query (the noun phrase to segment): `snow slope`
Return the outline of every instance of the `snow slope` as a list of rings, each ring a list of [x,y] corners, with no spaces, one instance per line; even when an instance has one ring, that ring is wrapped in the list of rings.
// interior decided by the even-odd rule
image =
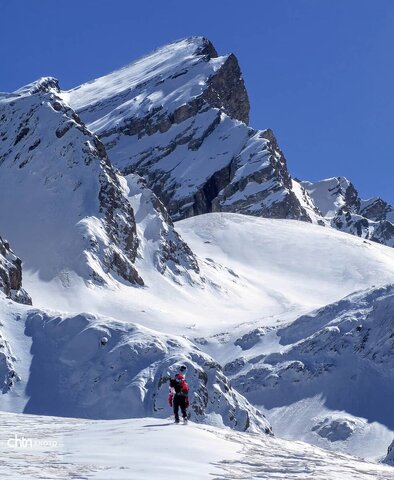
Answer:
[[[145,281],[146,287],[138,289],[121,284],[112,289],[88,286],[75,282],[66,287],[57,281],[42,283],[35,273],[27,269],[24,274],[26,288],[34,298],[36,306],[78,313],[84,311],[115,317],[121,321],[134,322],[166,333],[186,335],[190,337],[207,336],[239,327],[234,335],[240,335],[261,325],[275,325],[277,320],[288,321],[319,307],[338,300],[356,290],[391,283],[394,273],[394,250],[337,231],[295,221],[265,219],[234,214],[216,213],[199,216],[176,223],[176,228],[197,255],[203,281],[192,284],[184,280],[177,284],[159,274],[150,262],[138,257],[135,264]]]
[[[388,480],[393,478],[394,471],[392,467],[369,463],[346,455],[331,453],[302,443],[239,433],[226,429],[190,424],[186,427],[171,424],[171,422],[149,418],[111,421],[86,421],[75,419],[8,414],[2,413],[0,417],[0,447],[3,455],[0,464],[0,475],[14,479],[49,479],[84,478],[116,480],[147,479],[168,480],[172,478],[188,478],[194,480],[213,478],[219,480],[249,479],[336,480]]]
[[[32,274],[25,275],[26,286],[39,304],[75,311],[88,311],[114,317],[123,322],[133,322],[172,335],[183,335],[222,365],[234,384],[255,404],[270,409],[276,429],[281,435],[291,438],[302,438],[328,448],[338,449],[375,459],[383,455],[392,438],[389,404],[390,391],[378,398],[380,407],[375,409],[372,400],[369,412],[358,410],[356,395],[349,396],[349,405],[326,402],[323,379],[312,392],[302,382],[295,398],[286,394],[275,396],[274,387],[266,394],[263,380],[253,380],[259,371],[274,377],[270,364],[263,362],[267,356],[273,358],[290,347],[281,344],[277,330],[302,315],[336,301],[352,292],[390,283],[394,277],[394,252],[390,248],[333,230],[295,221],[265,219],[234,214],[217,213],[198,216],[176,223],[176,228],[197,255],[204,282],[177,284],[158,274],[157,270],[137,262],[136,266],[146,280],[146,288],[138,289],[121,285],[114,290],[73,285],[66,289],[56,284],[43,284]],[[360,363],[359,372],[364,368],[361,358],[352,360],[344,351],[329,374],[345,389],[353,365]],[[322,340],[332,338],[324,336],[325,320],[319,314],[313,317],[310,334],[300,329],[300,336],[305,339],[322,329]],[[368,382],[360,383],[362,397],[386,375],[378,368],[379,373],[368,377]],[[284,393],[297,378],[297,368],[287,372],[295,375],[285,376],[281,387]],[[260,394],[258,398],[243,385],[242,368],[250,379]],[[277,360],[279,370],[285,371],[288,364],[304,360],[283,356],[283,365]],[[331,343],[323,341],[319,358],[330,356]],[[349,434],[343,442],[331,442],[327,436]],[[309,394],[313,397],[310,403],[300,404]],[[315,355],[313,349],[309,362],[313,367]],[[392,358],[389,349],[387,362],[391,366]],[[353,306],[352,301],[340,305]],[[391,367],[387,370],[387,379],[391,374]],[[285,406],[280,398],[288,400]],[[344,309],[345,316],[351,313]]]

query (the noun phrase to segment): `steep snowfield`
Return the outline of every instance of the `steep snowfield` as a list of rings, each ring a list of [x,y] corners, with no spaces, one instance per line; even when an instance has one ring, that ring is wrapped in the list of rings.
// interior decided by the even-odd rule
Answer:
[[[372,464],[346,455],[331,453],[302,443],[239,433],[226,429],[190,424],[186,426],[172,424],[170,420],[166,421],[149,418],[111,421],[86,421],[75,419],[8,414],[2,413],[0,417],[0,444],[2,455],[0,473],[2,477],[16,479],[49,479],[84,478],[116,480],[141,480],[183,478],[195,480],[213,478],[219,480],[251,479],[322,480],[392,480],[394,469],[389,466]]]

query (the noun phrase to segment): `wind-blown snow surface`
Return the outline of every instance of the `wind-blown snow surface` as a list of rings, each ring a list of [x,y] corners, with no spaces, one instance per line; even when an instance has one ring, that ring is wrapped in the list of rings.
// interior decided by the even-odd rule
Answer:
[[[389,466],[373,464],[341,454],[335,454],[301,443],[235,432],[230,430],[192,424],[186,426],[170,424],[172,422],[148,418],[111,421],[86,421],[75,419],[8,414],[2,413],[0,417],[0,445],[2,456],[0,463],[0,474],[3,478],[40,480],[44,478],[49,480],[73,478],[119,480],[168,480],[174,478],[232,480],[241,479],[332,480],[389,480],[393,478],[394,469]]]

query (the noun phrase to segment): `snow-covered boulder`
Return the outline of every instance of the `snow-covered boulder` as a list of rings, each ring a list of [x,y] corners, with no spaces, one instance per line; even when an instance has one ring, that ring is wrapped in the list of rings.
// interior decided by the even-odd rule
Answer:
[[[340,419],[335,419],[327,417],[317,423],[312,429],[314,431],[323,438],[327,438],[330,442],[334,442],[343,441],[349,438],[355,430],[356,426],[357,426],[355,420],[350,420],[346,418]]]
[[[244,398],[233,389],[218,363],[184,338],[166,335],[134,324],[119,323],[108,318],[82,314],[76,316],[52,315],[32,309],[26,316],[26,335],[32,338],[32,361],[26,390],[30,398],[25,408],[26,413],[107,419],[152,416],[167,417],[172,413],[167,403],[170,377],[180,363],[188,365],[187,379],[191,392],[190,399],[193,421],[227,425],[236,430],[272,433],[266,418]]]
[[[290,178],[284,156],[271,130],[255,130],[247,126],[249,115],[249,101],[237,59],[233,54],[219,56],[210,41],[203,37],[191,37],[167,45],[119,70],[63,93],[64,97],[78,113],[89,128],[97,134],[106,147],[112,161],[124,173],[137,173],[145,178],[148,184],[164,203],[173,219],[179,219],[213,211],[228,211],[275,218],[286,218],[317,222],[323,222],[318,211],[301,185]]]
[[[31,299],[27,292],[22,287],[22,264],[21,259],[17,257],[11,249],[7,241],[3,240],[0,236],[0,289],[6,296],[19,303],[28,304],[32,303]]]

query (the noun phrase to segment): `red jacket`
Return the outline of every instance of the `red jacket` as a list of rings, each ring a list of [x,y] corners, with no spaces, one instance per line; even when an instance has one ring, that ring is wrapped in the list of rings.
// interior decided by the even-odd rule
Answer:
[[[178,372],[174,378],[170,380],[170,388],[168,400],[169,406],[172,407],[174,395],[181,395],[186,397],[186,407],[190,406],[189,405],[189,398],[188,400],[189,387],[186,381],[184,376]]]

